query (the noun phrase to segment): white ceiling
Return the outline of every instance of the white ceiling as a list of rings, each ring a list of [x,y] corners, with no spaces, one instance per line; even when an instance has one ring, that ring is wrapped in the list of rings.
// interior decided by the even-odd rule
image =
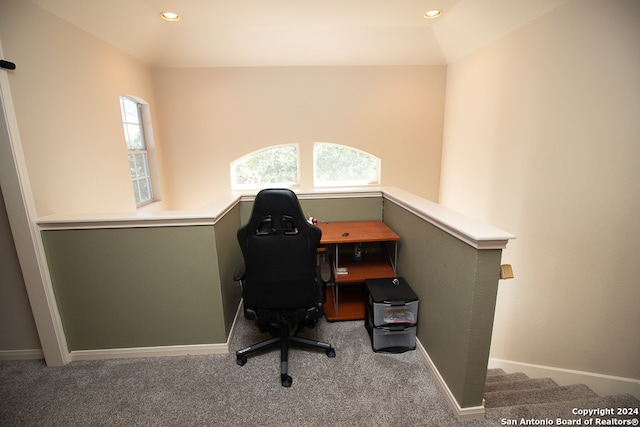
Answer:
[[[36,4],[154,67],[285,66],[376,65],[423,65],[445,64],[456,60],[484,45],[548,12],[568,0],[266,0],[30,0]],[[176,11],[182,18],[177,22],[164,22],[159,15],[164,10]],[[424,19],[423,13],[434,8],[444,10],[443,16],[435,19]]]

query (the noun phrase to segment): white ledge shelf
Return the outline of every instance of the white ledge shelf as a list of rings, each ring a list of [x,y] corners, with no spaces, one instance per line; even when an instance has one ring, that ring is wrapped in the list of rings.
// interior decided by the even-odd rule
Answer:
[[[393,187],[356,187],[346,188],[294,189],[300,199],[382,197],[402,207],[417,216],[477,249],[504,249],[509,241],[516,237],[512,234],[464,215],[406,191]],[[200,209],[191,211],[170,211],[96,214],[52,215],[38,219],[37,223],[42,230],[147,227],[207,225],[213,225],[241,200],[252,200],[258,191],[230,192],[220,196],[208,203]]]
[[[213,200],[201,208],[196,210],[143,211],[118,213],[95,214],[56,214],[38,218],[37,223],[42,230],[81,229],[116,228],[147,227],[178,226],[210,225],[214,224],[239,202],[239,196],[229,193]]]
[[[400,189],[394,188],[384,188],[383,197],[399,205],[428,222],[454,236],[477,249],[504,249],[509,241],[516,238],[513,234],[469,217],[443,206]]]

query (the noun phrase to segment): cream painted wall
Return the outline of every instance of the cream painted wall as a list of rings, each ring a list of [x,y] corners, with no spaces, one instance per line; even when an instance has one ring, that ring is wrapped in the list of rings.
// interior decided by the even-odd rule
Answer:
[[[606,9],[597,0],[574,0],[452,65],[448,68],[440,203],[515,233],[517,237],[504,252],[503,261],[513,264],[516,279],[500,283],[491,354],[493,358],[640,380],[640,311],[637,306],[640,299],[640,225],[639,168],[640,150],[640,3],[634,0],[609,2]]]
[[[0,18],[0,32],[5,58],[17,64],[17,69],[9,73],[9,77],[18,123],[38,216],[54,213],[87,213],[132,211],[136,209],[130,178],[120,114],[119,95],[135,95],[146,100],[151,106],[152,116],[155,108],[152,73],[149,67],[27,1],[15,0],[3,0]]]
[[[313,142],[328,142],[347,145],[366,151],[382,159],[382,184],[397,186],[432,200],[438,200],[446,67],[440,66],[403,66],[397,67],[354,67],[159,69],[154,71],[158,104],[160,108],[159,130],[165,137],[167,188],[172,208],[187,209],[200,207],[216,193],[230,190],[230,162],[243,155],[273,145],[288,143],[300,143],[301,185],[307,188],[313,187],[312,164]]]
[[[0,22],[0,34],[6,58],[17,64],[17,69],[9,75],[19,127],[38,215],[74,213],[103,213],[135,210],[120,120],[118,96],[124,94],[139,96],[150,104],[154,127],[163,201],[156,209],[193,209],[204,205],[218,192],[230,189],[229,163],[242,155],[274,144],[299,143],[301,147],[302,187],[312,187],[312,147],[314,142],[329,142],[349,145],[382,158],[382,184],[401,187],[434,201],[438,200],[446,66],[165,69],[152,71],[149,67],[29,2],[14,0],[3,0]]]

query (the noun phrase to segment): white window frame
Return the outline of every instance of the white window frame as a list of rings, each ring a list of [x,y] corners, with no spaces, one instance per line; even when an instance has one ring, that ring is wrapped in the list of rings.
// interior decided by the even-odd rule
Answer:
[[[381,159],[367,152],[346,145],[323,142],[314,143],[313,152],[313,163],[314,187],[318,188],[327,187],[342,187],[365,186],[375,186],[380,185],[381,179]],[[376,179],[373,181],[365,179],[360,179],[325,181],[321,181],[318,177],[318,169],[316,151],[320,146],[332,146],[344,148],[366,156],[374,161],[377,174]]]
[[[300,148],[299,144],[279,144],[260,149],[247,154],[231,162],[230,166],[231,180],[231,184],[232,190],[249,190],[260,189],[270,187],[293,188],[299,187],[300,183]],[[296,153],[296,180],[293,182],[260,182],[248,184],[242,184],[237,182],[236,170],[238,166],[254,156],[258,156],[278,147],[290,147],[295,147]]]
[[[131,175],[133,195],[137,207],[140,208],[156,202],[160,200],[160,193],[155,155],[153,131],[151,124],[151,118],[150,109],[148,103],[138,97],[130,95],[123,95],[119,97],[121,114],[125,136],[125,143],[127,143],[127,137],[126,124],[123,107],[123,99],[126,99],[137,104],[139,123],[131,123],[141,125],[142,140],[144,149],[129,149],[127,145],[128,157],[128,163],[131,164],[131,157],[139,154],[143,154],[146,160],[144,167],[146,171],[146,175],[138,176]],[[136,187],[141,179],[146,181],[147,185],[149,186],[150,198],[141,201],[136,200]]]

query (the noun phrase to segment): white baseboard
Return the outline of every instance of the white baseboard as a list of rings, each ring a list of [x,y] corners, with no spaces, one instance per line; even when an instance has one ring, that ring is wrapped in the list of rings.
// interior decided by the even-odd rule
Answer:
[[[33,360],[44,359],[44,355],[42,349],[25,349],[23,350],[4,350],[0,351],[0,361],[19,360]]]
[[[148,347],[132,348],[102,349],[74,351],[70,352],[71,361],[86,360],[96,360],[107,359],[130,358],[175,356],[228,353],[228,344],[202,344],[200,345],[186,345],[168,346]]]
[[[459,421],[467,421],[477,419],[483,419],[485,415],[484,399],[481,406],[462,408],[457,401],[436,367],[423,346],[416,337],[416,349],[418,353],[424,360],[429,369],[434,375],[439,387],[444,394],[447,402]]]
[[[522,372],[533,378],[538,378],[547,377],[551,378],[560,385],[580,384],[584,384],[588,386],[600,396],[623,394],[631,394],[640,400],[640,380],[599,374],[595,373],[558,368],[499,359],[493,358],[489,358],[489,368],[502,368],[506,373]]]

